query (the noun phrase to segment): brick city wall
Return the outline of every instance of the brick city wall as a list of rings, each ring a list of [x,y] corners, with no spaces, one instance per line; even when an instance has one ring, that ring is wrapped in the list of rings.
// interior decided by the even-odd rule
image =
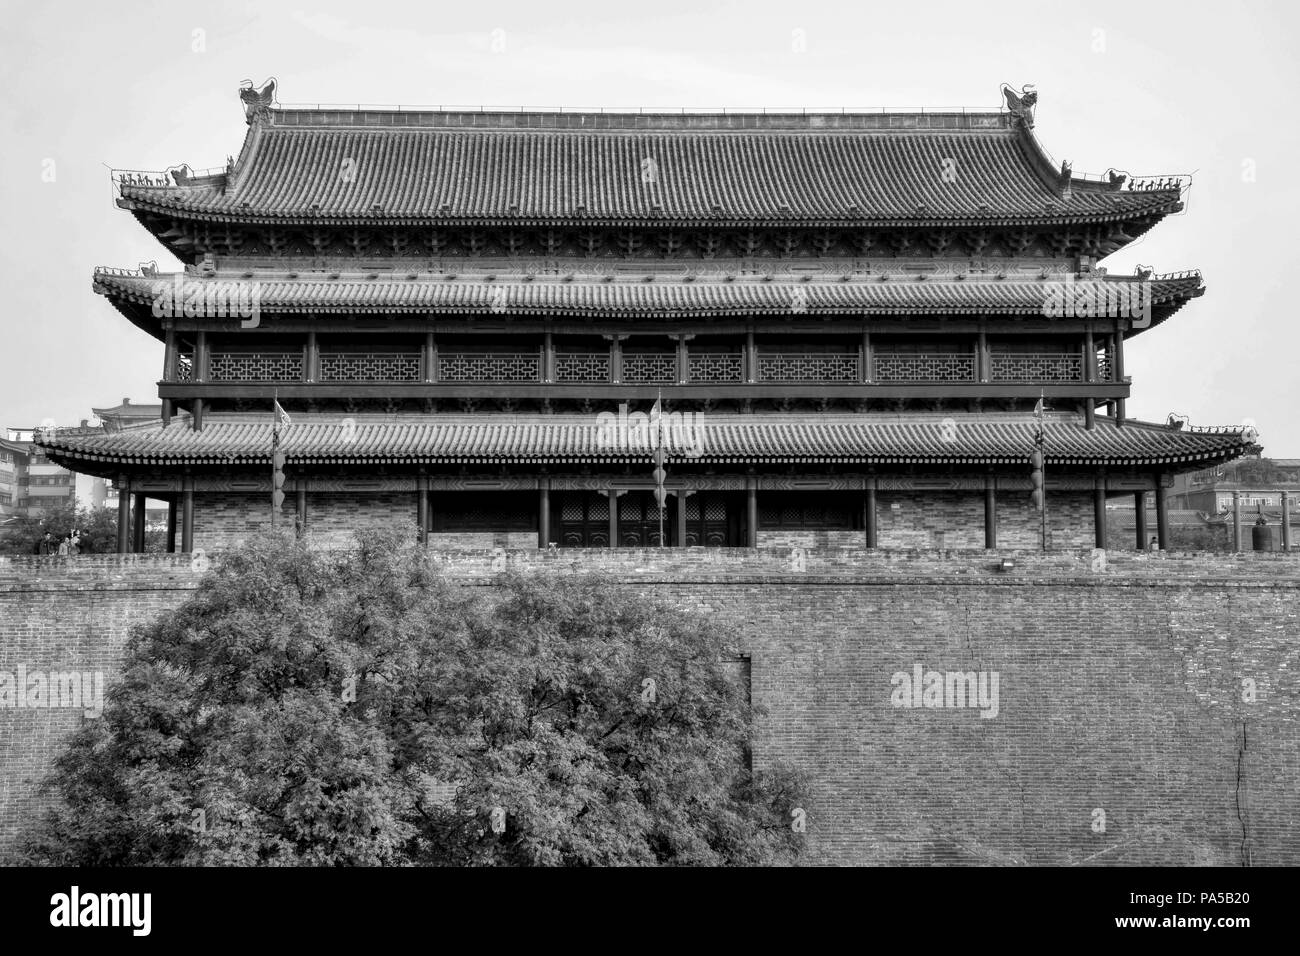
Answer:
[[[1194,555],[1069,551],[1050,553],[761,549],[574,552],[435,550],[437,559],[467,586],[491,586],[493,574],[509,565],[566,571],[601,570],[634,588],[656,589],[689,607],[735,621],[750,667],[754,701],[767,709],[758,729],[755,761],[796,763],[812,774],[813,794],[805,808],[811,862],[827,863],[1240,864],[1300,864],[1295,824],[1300,817],[1300,641],[1300,560],[1289,554]],[[0,561],[0,671],[114,670],[130,625],[182,601],[199,578],[185,556],[72,558]],[[85,717],[77,711],[0,708],[0,861],[42,800],[35,790],[61,739]],[[914,699],[900,686],[919,668],[925,673],[973,673],[986,691],[983,707],[895,706]],[[995,570],[1003,556],[1015,567]]]
[[[877,499],[878,547],[885,549],[982,549],[984,545],[984,497],[982,492],[881,492]],[[407,521],[415,531],[418,510],[413,492],[350,492],[343,494],[308,494],[307,533],[316,544],[328,547],[351,547],[356,533],[372,527]],[[201,493],[195,504],[195,547],[210,552],[232,547],[271,526],[264,494],[234,493]],[[1061,491],[1052,495],[1047,519],[1052,548],[1086,548],[1095,544],[1092,494]],[[997,504],[997,538],[999,548],[1037,549],[1040,541],[1040,515],[1030,506],[1026,492],[1016,490],[999,493]],[[785,529],[760,525],[760,547],[814,547],[853,548],[864,546],[863,531]],[[536,545],[536,531],[438,532],[433,533],[431,542],[437,549],[526,548]],[[290,492],[282,510],[283,519],[290,527],[295,519],[296,501]]]

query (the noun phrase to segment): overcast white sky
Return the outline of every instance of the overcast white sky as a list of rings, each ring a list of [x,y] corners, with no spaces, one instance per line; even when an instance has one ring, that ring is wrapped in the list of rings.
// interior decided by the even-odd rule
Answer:
[[[0,425],[75,424],[95,405],[155,401],[163,349],[90,291],[95,264],[131,267],[151,259],[168,271],[178,265],[127,212],[112,206],[107,166],[160,170],[183,162],[204,169],[238,153],[245,127],[236,92],[240,79],[278,78],[280,102],[606,106],[998,107],[1000,82],[1037,84],[1039,138],[1057,160],[1069,159],[1077,173],[1123,168],[1136,175],[1195,172],[1188,210],[1103,263],[1114,273],[1145,263],[1162,272],[1200,267],[1209,291],[1165,324],[1129,342],[1125,367],[1135,382],[1129,414],[1158,422],[1176,410],[1198,424],[1258,423],[1267,455],[1300,458],[1297,371],[1300,339],[1285,282],[1291,280],[1300,185],[1297,169],[1298,3],[1061,3],[1057,4],[740,2],[546,3],[320,2],[309,9],[270,3],[0,2],[6,29],[0,36],[0,187],[3,332],[0,336]]]

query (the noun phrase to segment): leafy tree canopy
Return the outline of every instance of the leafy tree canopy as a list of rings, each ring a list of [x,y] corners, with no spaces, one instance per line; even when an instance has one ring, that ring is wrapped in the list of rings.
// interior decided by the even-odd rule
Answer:
[[[189,601],[132,634],[123,670],[99,720],[87,720],[56,764],[50,783],[62,800],[26,838],[31,862],[83,865],[480,865],[762,864],[793,861],[803,836],[791,831],[791,810],[801,802],[802,780],[790,771],[751,772],[746,765],[752,718],[729,634],[714,620],[684,612],[641,590],[616,587],[598,577],[504,574],[489,587],[453,586],[405,533],[384,533],[364,540],[356,552],[329,552],[270,535],[225,556]]]

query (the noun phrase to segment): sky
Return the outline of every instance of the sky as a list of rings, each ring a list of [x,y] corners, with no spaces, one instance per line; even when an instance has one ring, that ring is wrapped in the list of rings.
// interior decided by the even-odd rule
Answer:
[[[108,168],[214,167],[238,153],[245,130],[238,83],[277,78],[279,102],[560,107],[999,107],[1001,82],[1038,89],[1036,133],[1049,154],[1083,174],[1121,168],[1135,175],[1194,174],[1186,209],[1101,263],[1113,273],[1128,274],[1140,263],[1163,273],[1199,267],[1208,290],[1168,321],[1126,343],[1126,371],[1134,380],[1128,415],[1162,423],[1172,411],[1199,425],[1255,424],[1270,457],[1300,457],[1297,360],[1300,338],[1285,284],[1292,276],[1300,177],[1296,174],[1299,4],[1293,2],[1040,4],[751,2],[547,3],[316,2],[309,8],[273,3],[0,2],[6,30],[0,34],[0,207],[7,227],[0,230],[0,426],[73,425],[123,398],[155,403],[163,346],[130,324],[90,287],[95,265],[132,267],[152,259],[168,272],[180,266],[129,214],[113,206]]]

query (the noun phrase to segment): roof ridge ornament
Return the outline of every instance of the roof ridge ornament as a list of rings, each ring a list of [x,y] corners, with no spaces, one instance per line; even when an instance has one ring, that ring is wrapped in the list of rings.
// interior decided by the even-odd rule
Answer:
[[[1027,129],[1032,129],[1034,125],[1034,116],[1033,112],[1038,96],[1033,84],[1026,84],[1021,91],[1017,91],[1007,83],[1002,83],[1001,90],[1005,99],[1007,109],[1017,123]]]
[[[241,81],[239,95],[245,107],[246,120],[250,125],[256,121],[269,119],[270,110],[275,101],[276,81],[273,77],[266,80],[260,90],[255,88],[252,81],[247,79]]]

